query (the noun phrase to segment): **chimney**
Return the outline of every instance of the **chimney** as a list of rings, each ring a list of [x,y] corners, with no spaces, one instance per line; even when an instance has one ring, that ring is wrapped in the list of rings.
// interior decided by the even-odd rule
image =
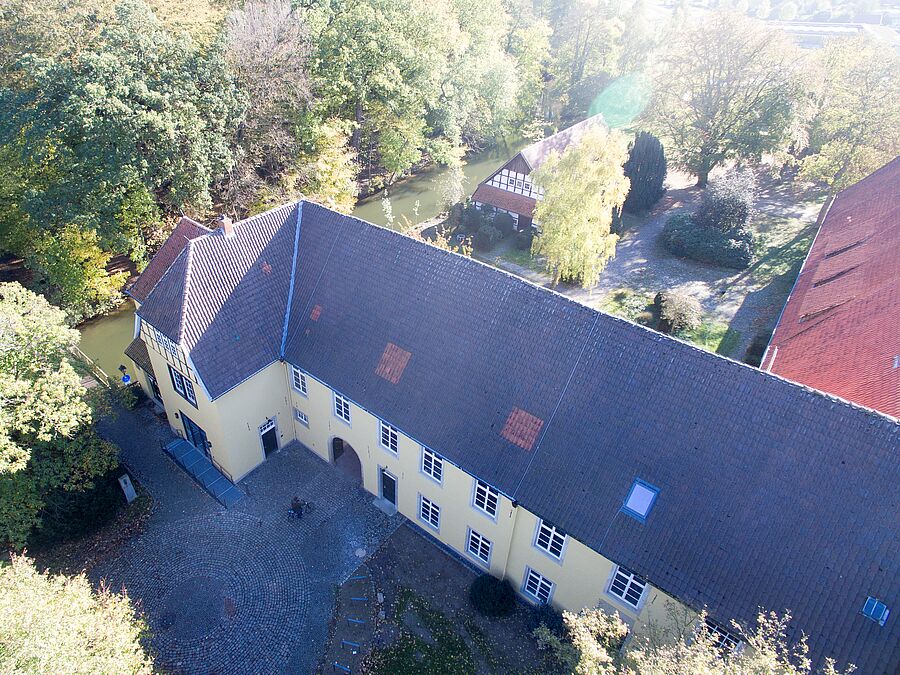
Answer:
[[[217,220],[219,226],[223,233],[226,238],[231,238],[234,234],[234,229],[233,222],[231,218],[225,214],[221,214]]]

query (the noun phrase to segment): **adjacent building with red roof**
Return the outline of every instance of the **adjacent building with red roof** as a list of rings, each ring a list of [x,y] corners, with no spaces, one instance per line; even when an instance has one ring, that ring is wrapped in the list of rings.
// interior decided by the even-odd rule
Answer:
[[[602,115],[597,114],[553,135],[526,147],[480,184],[471,198],[476,206],[487,205],[512,215],[518,229],[522,230],[532,225],[534,208],[543,195],[543,190],[531,182],[530,174],[541,166],[553,152],[562,153],[571,145],[577,144],[588,130],[604,124]]]
[[[763,369],[895,417],[900,417],[900,160],[899,156],[874,173],[838,194],[826,214],[770,342],[762,364]]]

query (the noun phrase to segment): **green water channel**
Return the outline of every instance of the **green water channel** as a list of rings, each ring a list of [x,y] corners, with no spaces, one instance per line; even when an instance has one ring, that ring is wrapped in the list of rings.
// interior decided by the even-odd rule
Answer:
[[[115,311],[101,318],[87,322],[79,327],[81,334],[80,349],[114,379],[120,379],[119,366],[126,365],[128,372],[134,380],[134,368],[123,352],[133,338],[134,324],[134,303],[129,299]],[[411,224],[435,217],[440,212],[439,197],[441,180],[447,173],[447,168],[434,168],[402,181],[388,190],[395,222],[401,224],[405,216]],[[480,182],[519,151],[527,143],[519,139],[514,139],[468,157],[463,168],[465,177],[464,187],[466,194],[471,194]],[[377,194],[359,202],[353,214],[361,219],[381,225],[388,225],[382,206],[382,194]]]

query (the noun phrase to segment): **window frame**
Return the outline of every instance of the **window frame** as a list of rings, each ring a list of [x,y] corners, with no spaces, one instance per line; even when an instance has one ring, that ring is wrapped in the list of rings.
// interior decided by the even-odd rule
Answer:
[[[198,408],[195,389],[191,380],[170,364],[167,364],[169,370],[170,378],[174,391],[191,404],[194,408]]]
[[[399,431],[394,427],[379,419],[379,445],[395,457],[399,455]],[[385,436],[385,432],[387,432],[388,440],[388,444],[384,444]],[[393,447],[391,447],[391,441],[393,441]]]
[[[308,415],[299,409],[295,407],[294,410],[295,415],[295,419],[300,423],[309,429],[309,420]]]
[[[556,587],[555,583],[529,566],[526,566],[521,589],[522,594],[534,602],[540,605],[550,605]],[[542,581],[550,585],[546,599],[541,598],[538,593],[542,587]],[[528,587],[533,574],[537,579],[536,591],[533,594]]]
[[[565,531],[544,519],[538,518],[538,521],[533,541],[533,546],[553,560],[561,563],[565,555],[568,541],[568,535]],[[546,527],[549,532],[548,543],[546,548],[539,543],[543,531]],[[552,545],[558,536],[563,537],[559,547],[559,555],[552,552]]]
[[[640,611],[647,595],[647,590],[649,586],[648,582],[626,567],[619,565],[614,565],[610,579],[606,587],[606,593],[610,596],[634,611]],[[624,584],[624,589],[621,596],[612,590],[617,579],[619,572],[628,577],[627,581]],[[641,585],[640,595],[634,604],[627,599],[628,591],[633,586]]]
[[[352,416],[351,403],[349,399],[336,391],[333,391],[333,415],[347,425],[351,425]],[[346,418],[341,415],[339,411],[339,401],[342,406],[346,406]]]
[[[418,519],[436,531],[440,532],[440,518],[441,510],[440,506],[420,493],[419,498]],[[432,522],[431,517],[435,515],[436,523]],[[426,507],[428,511],[428,515],[426,517]]]
[[[468,528],[466,540],[466,552],[480,563],[489,568],[491,561],[493,549],[493,542],[483,535],[471,528]],[[482,557],[480,553],[486,545],[486,557]],[[475,549],[473,551],[473,540],[477,538]]]
[[[472,505],[476,510],[490,518],[491,520],[496,521],[499,510],[500,499],[500,495],[499,491],[489,484],[476,478],[475,477],[473,489]],[[484,495],[484,507],[479,504],[479,489],[483,486]],[[494,500],[494,508],[493,513],[486,508],[492,496]]]
[[[420,472],[425,475],[438,484],[442,485],[444,470],[444,458],[437,453],[423,445],[420,462]],[[431,471],[426,468],[426,457],[430,457]],[[438,475],[434,475],[435,471]]]
[[[621,508],[622,512],[642,523],[645,523],[653,509],[658,498],[660,490],[659,488],[637,477],[633,482],[625,499]],[[635,490],[639,486],[652,493],[652,497],[645,513],[643,514],[627,506],[628,502],[632,496]]]
[[[291,381],[293,390],[303,396],[308,398],[308,381],[304,372],[295,366],[291,365]],[[298,387],[298,380],[300,385]]]
[[[741,651],[743,644],[743,640],[737,635],[716,622],[707,617],[701,625],[701,629],[709,632],[712,636],[714,646],[726,653],[736,654]]]

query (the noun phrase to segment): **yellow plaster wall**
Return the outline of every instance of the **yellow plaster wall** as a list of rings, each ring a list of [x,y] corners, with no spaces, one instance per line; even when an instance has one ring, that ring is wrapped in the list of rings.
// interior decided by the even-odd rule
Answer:
[[[677,601],[649,585],[638,612],[606,592],[615,565],[574,538],[568,537],[562,561],[557,561],[533,546],[538,517],[501,495],[496,520],[472,506],[475,478],[445,460],[441,485],[421,472],[421,444],[400,432],[397,456],[381,446],[377,411],[368,412],[351,402],[351,424],[334,416],[332,389],[307,374],[308,395],[304,396],[293,388],[290,364],[275,362],[214,402],[209,402],[199,384],[194,384],[199,406],[195,409],[172,389],[164,356],[154,348],[149,350],[171,425],[183,434],[180,418],[172,420],[175,412],[183,410],[209,435],[215,460],[237,481],[264,460],[258,429],[270,416],[276,418],[281,446],[295,438],[325,461],[332,461],[331,442],[336,436],[344,440],[360,458],[364,488],[375,496],[380,494],[380,470],[382,466],[397,478],[397,510],[431,535],[496,576],[508,578],[515,588],[521,591],[526,567],[532,568],[555,583],[552,601],[557,608],[575,611],[599,604],[607,610],[615,610],[639,633],[650,621],[665,622],[668,615],[666,604]],[[488,568],[466,552],[466,536],[470,527],[492,542],[491,562]],[[441,523],[438,531],[418,519],[419,493],[441,507]],[[295,408],[307,414],[310,426],[303,425],[293,413]]]

